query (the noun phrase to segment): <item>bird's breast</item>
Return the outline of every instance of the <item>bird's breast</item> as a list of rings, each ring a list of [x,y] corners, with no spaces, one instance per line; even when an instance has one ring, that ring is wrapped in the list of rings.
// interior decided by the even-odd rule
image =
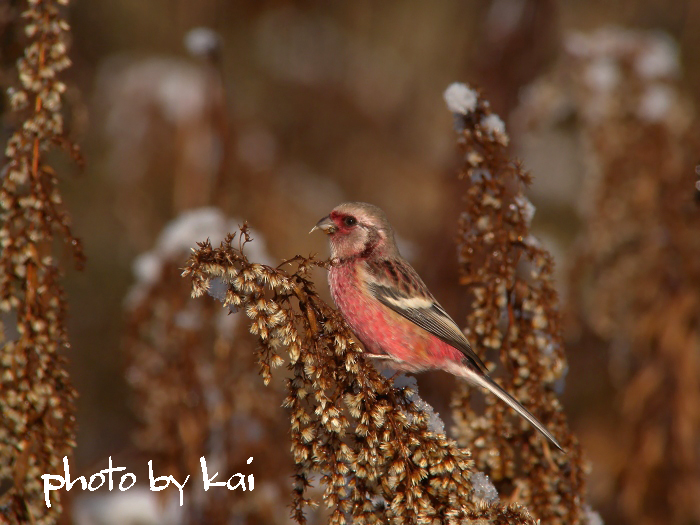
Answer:
[[[442,342],[412,322],[385,306],[372,295],[364,279],[363,269],[357,265],[341,265],[330,269],[329,280],[332,297],[350,327],[369,353],[389,355],[405,363],[407,370],[416,371],[442,367],[437,361],[443,361],[448,355],[442,355]]]

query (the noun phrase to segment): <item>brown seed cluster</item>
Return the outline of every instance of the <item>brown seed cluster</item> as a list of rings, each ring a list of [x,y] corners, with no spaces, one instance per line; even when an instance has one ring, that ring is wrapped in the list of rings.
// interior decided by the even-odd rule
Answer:
[[[46,159],[47,152],[55,145],[66,147],[79,162],[77,151],[64,137],[61,109],[65,85],[57,79],[58,74],[70,65],[66,42],[69,28],[59,7],[67,1],[28,1],[23,13],[27,43],[23,57],[17,62],[20,86],[10,90],[9,96],[14,118],[21,124],[8,141],[5,151],[6,161],[0,176],[0,338],[2,344],[0,390],[3,422],[0,426],[0,477],[4,487],[11,487],[0,496],[0,512],[5,523],[54,523],[61,510],[58,493],[51,492],[51,509],[45,505],[41,475],[63,471],[62,457],[70,454],[75,445],[74,392],[66,372],[63,354],[69,347],[65,324],[66,304],[59,280],[60,272],[52,253],[54,234],[58,231],[72,248],[78,263],[83,258],[79,242],[71,233],[68,218],[62,210],[57,175]]]
[[[129,295],[124,349],[128,360],[127,378],[134,392],[134,409],[141,423],[135,436],[135,443],[145,457],[154,461],[154,469],[162,475],[172,475],[181,482],[190,474],[185,518],[187,523],[225,523],[240,520],[253,524],[272,524],[288,522],[283,495],[293,470],[286,447],[280,447],[279,442],[287,439],[288,428],[279,411],[284,386],[280,380],[269,389],[260,389],[254,342],[240,316],[229,315],[229,310],[217,302],[196,300],[190,297],[190,284],[181,278],[182,262],[190,251],[188,239],[204,230],[213,233],[229,227],[233,221],[225,221],[222,213],[212,207],[187,211],[170,223],[161,235],[154,249],[136,259],[137,281]],[[224,481],[234,473],[255,474],[255,491],[242,493],[214,487],[205,492],[191,480],[202,475],[200,457],[206,458],[209,478],[219,472],[215,482]],[[250,457],[255,458],[249,466],[246,461]]]
[[[467,319],[466,335],[484,359],[497,354],[504,374],[497,380],[555,435],[567,452],[556,451],[527,423],[514,415],[506,405],[489,396],[482,416],[472,408],[470,388],[460,388],[453,401],[458,439],[471,449],[477,468],[489,474],[503,497],[510,491],[512,499],[524,503],[535,517],[548,524],[571,524],[584,522],[582,505],[585,492],[584,470],[580,446],[568,427],[562,407],[555,393],[555,382],[562,378],[567,366],[563,351],[557,296],[552,278],[553,264],[551,256],[530,233],[530,223],[535,209],[523,193],[531,178],[519,163],[512,161],[505,152],[508,140],[503,123],[477,91],[462,84],[453,84],[445,93],[445,99],[454,115],[459,145],[465,157],[460,177],[466,185],[466,209],[459,221],[459,260],[461,267],[460,283],[468,287],[472,300],[472,309]]]
[[[324,490],[322,498],[330,513],[329,524],[359,523],[434,524],[441,523],[535,523],[525,509],[496,502],[486,503],[475,494],[470,478],[475,471],[469,454],[443,435],[432,431],[428,421],[429,415],[411,402],[412,391],[408,388],[395,388],[365,360],[342,317],[319,298],[309,277],[310,269],[323,264],[297,256],[276,268],[249,261],[241,249],[248,233],[243,228],[237,247],[232,234],[217,249],[205,241],[191,257],[183,274],[191,279],[193,297],[201,296],[222,282],[227,286],[223,304],[244,312],[249,319],[250,331],[258,337],[259,346],[257,352],[261,374],[266,385],[272,381],[272,369],[282,364],[281,350],[287,350],[291,376],[286,382],[287,394],[284,404],[290,412],[291,449],[295,465],[292,516],[297,523],[307,523],[307,507],[319,504],[309,492],[319,478]]]
[[[587,201],[583,210],[585,227],[578,242],[571,274],[571,308],[579,326],[590,330],[609,347],[612,379],[619,395],[616,401],[623,429],[616,435],[616,454],[624,457],[618,477],[619,489],[618,510],[630,524],[676,524],[700,522],[700,285],[700,234],[700,209],[696,195],[696,169],[700,140],[696,116],[678,87],[679,65],[675,44],[661,34],[612,29],[570,37],[557,69],[534,87],[528,105],[533,117],[541,122],[551,118],[553,106],[567,106],[579,124],[581,136],[590,152]]]

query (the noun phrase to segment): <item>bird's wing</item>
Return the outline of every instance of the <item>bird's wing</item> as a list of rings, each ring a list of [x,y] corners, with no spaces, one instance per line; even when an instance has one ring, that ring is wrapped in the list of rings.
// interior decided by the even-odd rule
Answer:
[[[475,354],[466,338],[461,330],[434,298],[415,270],[406,262],[400,259],[383,259],[369,262],[368,285],[370,292],[376,299],[389,308],[463,353],[469,362],[479,370],[486,374],[487,370],[480,358]]]

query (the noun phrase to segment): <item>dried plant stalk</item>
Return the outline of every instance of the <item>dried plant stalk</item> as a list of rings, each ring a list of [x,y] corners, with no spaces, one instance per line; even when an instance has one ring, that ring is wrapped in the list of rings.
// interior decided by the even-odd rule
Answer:
[[[258,357],[263,381],[269,384],[273,368],[284,363],[278,351],[285,347],[289,354],[291,377],[287,382],[288,394],[284,403],[291,415],[291,448],[296,468],[292,516],[299,524],[307,523],[304,508],[316,504],[307,493],[314,475],[318,473],[324,489],[323,500],[331,512],[330,523],[534,523],[526,510],[518,506],[482,502],[475,494],[470,478],[474,472],[469,454],[443,435],[431,431],[428,414],[412,403],[410,389],[396,389],[366,361],[339,313],[328,306],[318,297],[308,276],[309,269],[320,264],[298,256],[277,268],[250,262],[241,249],[249,237],[243,228],[237,249],[232,234],[215,250],[207,240],[191,257],[183,274],[192,279],[193,296],[200,296],[223,281],[227,288],[224,305],[244,311],[250,320],[250,331],[259,337]],[[279,268],[296,265],[294,273],[288,273]]]
[[[513,490],[512,498],[525,504],[535,517],[548,524],[582,523],[585,489],[584,468],[580,445],[569,429],[554,387],[566,369],[556,292],[552,280],[553,262],[551,256],[529,232],[534,208],[523,193],[531,178],[520,165],[505,154],[508,140],[503,123],[478,92],[462,84],[454,84],[444,93],[448,106],[455,116],[459,145],[466,159],[459,177],[467,182],[466,210],[459,219],[461,284],[468,286],[473,299],[465,331],[477,352],[497,351],[506,376],[499,381],[552,432],[567,450],[566,454],[553,450],[526,422],[514,416],[505,405],[488,396],[484,415],[480,416],[472,409],[470,388],[461,387],[453,401],[458,439],[471,448],[477,468],[489,474],[503,496],[510,486]]]
[[[226,523],[242,520],[250,524],[282,524],[288,522],[282,495],[292,473],[292,466],[285,449],[279,447],[280,440],[286,439],[287,427],[277,413],[283,393],[281,384],[262,392],[258,385],[255,345],[240,317],[232,315],[218,303],[190,299],[190,284],[180,277],[183,259],[191,252],[192,238],[203,231],[213,235],[237,224],[226,220],[217,209],[201,208],[184,213],[167,226],[154,249],[140,256],[135,265],[138,280],[129,294],[126,333],[123,346],[129,362],[127,376],[135,395],[134,409],[141,422],[135,441],[145,457],[153,460],[156,469],[181,481],[201,472],[200,458],[205,456],[210,477],[220,471],[218,482],[236,472],[256,473],[255,491],[242,494],[220,489],[205,491],[190,488],[184,517],[187,523]],[[267,472],[275,473],[271,480],[260,475]],[[255,458],[250,467],[245,463],[249,457]]]
[[[590,150],[587,194],[583,209],[585,227],[579,239],[570,276],[572,290],[570,308],[579,326],[591,330],[608,345],[622,427],[615,437],[612,454],[625,457],[619,477],[619,510],[630,524],[686,524],[700,521],[700,357],[700,234],[700,208],[694,198],[694,168],[700,148],[700,135],[693,111],[678,89],[679,63],[675,46],[667,37],[654,33],[607,28],[588,35],[570,35],[565,53],[554,72],[533,87],[526,108],[535,122],[550,119],[552,102],[568,107],[577,118],[583,140]]]
[[[63,354],[69,347],[65,324],[66,306],[59,280],[59,269],[51,255],[53,235],[57,229],[70,245],[77,260],[81,263],[83,257],[79,241],[72,235],[67,217],[62,210],[57,175],[46,161],[47,151],[57,144],[66,147],[78,161],[77,149],[64,138],[61,108],[65,86],[56,76],[69,65],[66,43],[69,28],[58,6],[67,2],[50,1],[30,1],[22,15],[26,20],[25,30],[28,40],[24,55],[18,62],[20,88],[10,90],[11,106],[21,125],[8,141],[5,152],[7,162],[2,171],[0,194],[0,295],[2,358],[2,377],[0,384],[3,423],[0,428],[0,479],[12,481],[12,487],[1,496],[0,512],[7,523],[54,523],[61,510],[58,493],[51,492],[51,508],[45,505],[41,475],[63,471],[62,458],[70,455],[75,443],[75,393],[66,373]]]

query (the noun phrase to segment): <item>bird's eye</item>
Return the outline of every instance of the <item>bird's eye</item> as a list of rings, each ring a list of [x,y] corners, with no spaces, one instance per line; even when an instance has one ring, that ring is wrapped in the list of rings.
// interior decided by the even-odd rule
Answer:
[[[349,227],[353,226],[358,223],[357,222],[356,218],[351,216],[346,216],[343,221],[345,225]]]

